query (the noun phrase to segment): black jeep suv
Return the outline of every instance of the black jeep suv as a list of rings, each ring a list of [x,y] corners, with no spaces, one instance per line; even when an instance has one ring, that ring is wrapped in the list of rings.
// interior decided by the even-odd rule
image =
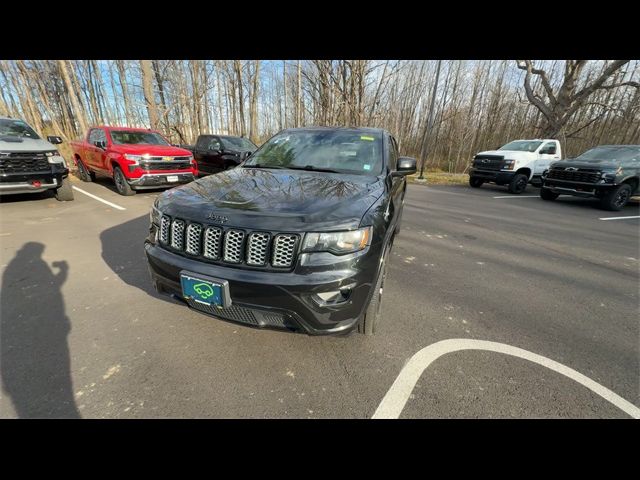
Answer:
[[[543,200],[555,200],[560,194],[599,199],[600,205],[603,209],[615,211],[621,210],[638,190],[640,177],[640,145],[609,145],[596,147],[585,152],[576,158],[555,162],[550,165],[550,169],[543,173],[543,184],[539,194]]]
[[[387,131],[367,128],[315,128],[286,129],[269,140],[237,168],[207,177],[163,193],[152,207],[150,233],[144,244],[151,274],[156,290],[183,301],[192,308],[216,317],[259,327],[279,328],[311,334],[346,333],[355,329],[366,334],[373,334],[379,320],[384,278],[394,235],[399,231],[406,186],[405,175],[416,172],[416,159],[398,156],[397,142]]]

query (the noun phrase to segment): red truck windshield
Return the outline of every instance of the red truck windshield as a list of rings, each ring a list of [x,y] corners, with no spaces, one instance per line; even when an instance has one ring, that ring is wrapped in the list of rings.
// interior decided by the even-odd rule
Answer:
[[[112,131],[110,133],[114,144],[138,144],[161,145],[169,145],[169,143],[159,134],[152,132],[126,131]]]

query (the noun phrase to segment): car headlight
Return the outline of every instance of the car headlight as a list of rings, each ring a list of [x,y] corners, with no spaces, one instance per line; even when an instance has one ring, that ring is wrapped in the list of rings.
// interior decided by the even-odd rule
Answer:
[[[338,232],[314,233],[306,233],[302,248],[302,252],[328,252],[339,255],[355,252],[362,250],[370,243],[371,235],[371,227],[365,227],[357,230]]]
[[[50,164],[61,164],[65,167],[67,166],[66,162],[64,159],[57,150],[53,150],[55,151],[51,151],[45,152],[47,159]]]
[[[505,170],[513,170],[515,164],[515,160],[505,160],[502,169]]]
[[[155,225],[160,226],[161,218],[162,216],[162,212],[154,205],[153,205],[150,212],[150,222]]]
[[[124,158],[131,161],[135,164],[139,164],[141,160],[147,159],[151,157],[148,154],[142,155],[124,154]]]

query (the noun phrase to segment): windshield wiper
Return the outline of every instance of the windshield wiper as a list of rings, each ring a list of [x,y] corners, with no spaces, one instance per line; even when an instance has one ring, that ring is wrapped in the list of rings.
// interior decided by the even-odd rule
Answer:
[[[255,164],[251,164],[249,165],[243,165],[242,168],[254,168],[273,169],[281,169],[285,168],[285,167],[274,165],[267,165]]]
[[[316,171],[323,172],[336,173],[340,173],[337,171],[332,169],[315,167],[311,165],[308,165],[304,167],[296,166],[290,166],[286,168],[297,170],[303,170]]]

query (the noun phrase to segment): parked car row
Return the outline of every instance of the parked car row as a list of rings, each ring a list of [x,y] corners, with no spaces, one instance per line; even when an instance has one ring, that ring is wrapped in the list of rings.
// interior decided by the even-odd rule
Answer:
[[[562,153],[560,141],[552,139],[514,140],[494,151],[479,152],[474,158],[469,173],[469,183],[471,187],[478,188],[489,182],[499,185],[506,185],[510,193],[519,194],[524,192],[528,184],[540,187],[540,197],[547,201],[555,200],[560,194],[599,199],[600,207],[612,211],[622,210],[631,197],[638,192],[640,180],[640,145],[608,145],[595,147],[574,158],[562,160]]]
[[[223,135],[200,135],[195,147],[173,145],[158,132],[149,129],[122,127],[97,126],[89,129],[83,140],[70,142],[73,160],[82,181],[90,182],[101,176],[112,178],[118,193],[125,196],[132,195],[139,190],[179,185],[193,181],[197,177],[219,172],[236,166],[258,148],[245,138]],[[0,116],[0,194],[31,193],[54,190],[56,198],[61,201],[73,200],[73,192],[69,178],[69,166],[55,146],[63,142],[59,136],[49,136],[45,141],[23,120]]]
[[[177,186],[159,194],[150,212],[150,228],[144,246],[154,289],[202,313],[248,325],[317,334],[374,333],[379,325],[384,282],[393,242],[400,229],[408,176],[416,172],[416,159],[400,156],[395,138],[387,130],[371,128],[300,128],[283,130],[259,148],[242,138],[219,135],[200,135],[194,147],[171,145],[160,133],[147,129],[99,126],[90,128],[83,141],[71,142],[73,158],[83,181],[91,181],[99,175],[112,177],[120,195],[130,195],[141,189]],[[552,200],[561,194],[598,197],[605,208],[620,210],[637,189],[640,170],[640,147],[631,145],[597,147],[576,158],[563,160],[560,142],[553,139],[515,140],[493,151],[480,152],[473,160],[469,182],[476,189],[486,182],[507,186],[511,193],[523,193],[529,183],[539,186],[542,199]],[[53,145],[62,142],[58,136],[44,141],[23,121],[2,118],[0,122],[0,192],[37,191],[53,187],[59,200],[72,200],[68,165]]]

